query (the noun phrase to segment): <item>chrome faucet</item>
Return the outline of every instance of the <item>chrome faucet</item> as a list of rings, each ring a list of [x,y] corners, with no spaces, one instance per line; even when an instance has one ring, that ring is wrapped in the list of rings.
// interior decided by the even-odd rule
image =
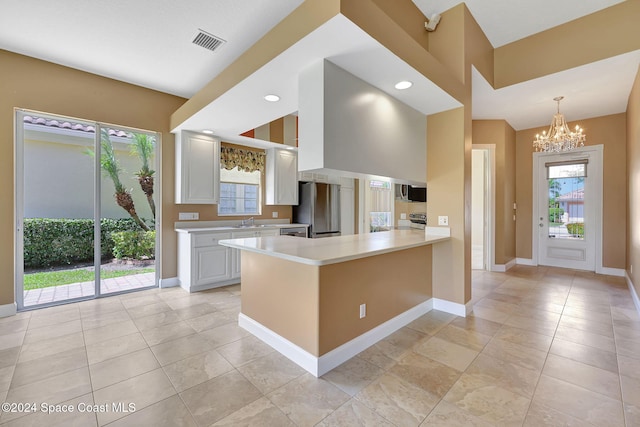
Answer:
[[[252,217],[245,219],[241,220],[241,226],[253,226],[254,224],[254,217]]]

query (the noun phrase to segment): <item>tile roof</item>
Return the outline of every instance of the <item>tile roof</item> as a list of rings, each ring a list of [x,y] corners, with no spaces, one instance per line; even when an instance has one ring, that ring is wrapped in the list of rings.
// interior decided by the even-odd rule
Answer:
[[[50,127],[80,131],[91,133],[95,133],[95,126],[67,121],[63,121],[54,119],[46,119],[42,117],[27,115],[25,115],[23,121],[25,123]],[[106,128],[110,137],[111,136],[126,138],[130,138],[133,136],[131,133],[120,130],[110,128]]]
[[[584,200],[584,188],[580,188],[582,189],[575,190],[561,195],[556,198],[556,201],[565,201],[580,200]]]

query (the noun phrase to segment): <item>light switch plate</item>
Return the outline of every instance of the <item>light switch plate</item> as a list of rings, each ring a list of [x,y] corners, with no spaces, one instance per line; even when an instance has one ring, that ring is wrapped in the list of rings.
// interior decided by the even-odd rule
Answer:
[[[441,226],[448,226],[448,216],[438,216],[438,225]]]
[[[278,218],[278,212],[276,211],[274,212],[272,212],[272,218]]]
[[[406,220],[406,213],[401,213],[400,215],[400,219],[405,220]]]

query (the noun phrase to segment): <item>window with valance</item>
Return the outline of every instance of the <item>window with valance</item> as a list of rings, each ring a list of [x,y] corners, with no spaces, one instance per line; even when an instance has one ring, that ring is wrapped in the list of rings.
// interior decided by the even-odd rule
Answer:
[[[224,146],[221,147],[220,196],[218,211],[218,215],[261,215],[261,176],[265,168],[265,152]]]
[[[220,160],[221,168],[228,170],[231,170],[237,167],[239,171],[247,172],[264,171],[265,163],[265,153],[256,151],[223,146],[221,149]]]

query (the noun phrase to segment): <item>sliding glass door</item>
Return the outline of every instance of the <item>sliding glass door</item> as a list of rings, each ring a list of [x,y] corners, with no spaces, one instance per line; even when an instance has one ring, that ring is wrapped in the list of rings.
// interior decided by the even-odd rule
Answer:
[[[103,126],[100,130],[101,169],[100,194],[100,223],[103,228],[100,259],[100,286],[99,293],[103,295],[153,286],[155,282],[155,218],[156,214],[155,201],[155,181],[156,135],[135,131],[125,131],[119,128]]]
[[[30,111],[16,111],[16,300],[19,310],[96,297],[108,294],[155,286],[155,222],[154,181],[157,139],[156,134]]]

